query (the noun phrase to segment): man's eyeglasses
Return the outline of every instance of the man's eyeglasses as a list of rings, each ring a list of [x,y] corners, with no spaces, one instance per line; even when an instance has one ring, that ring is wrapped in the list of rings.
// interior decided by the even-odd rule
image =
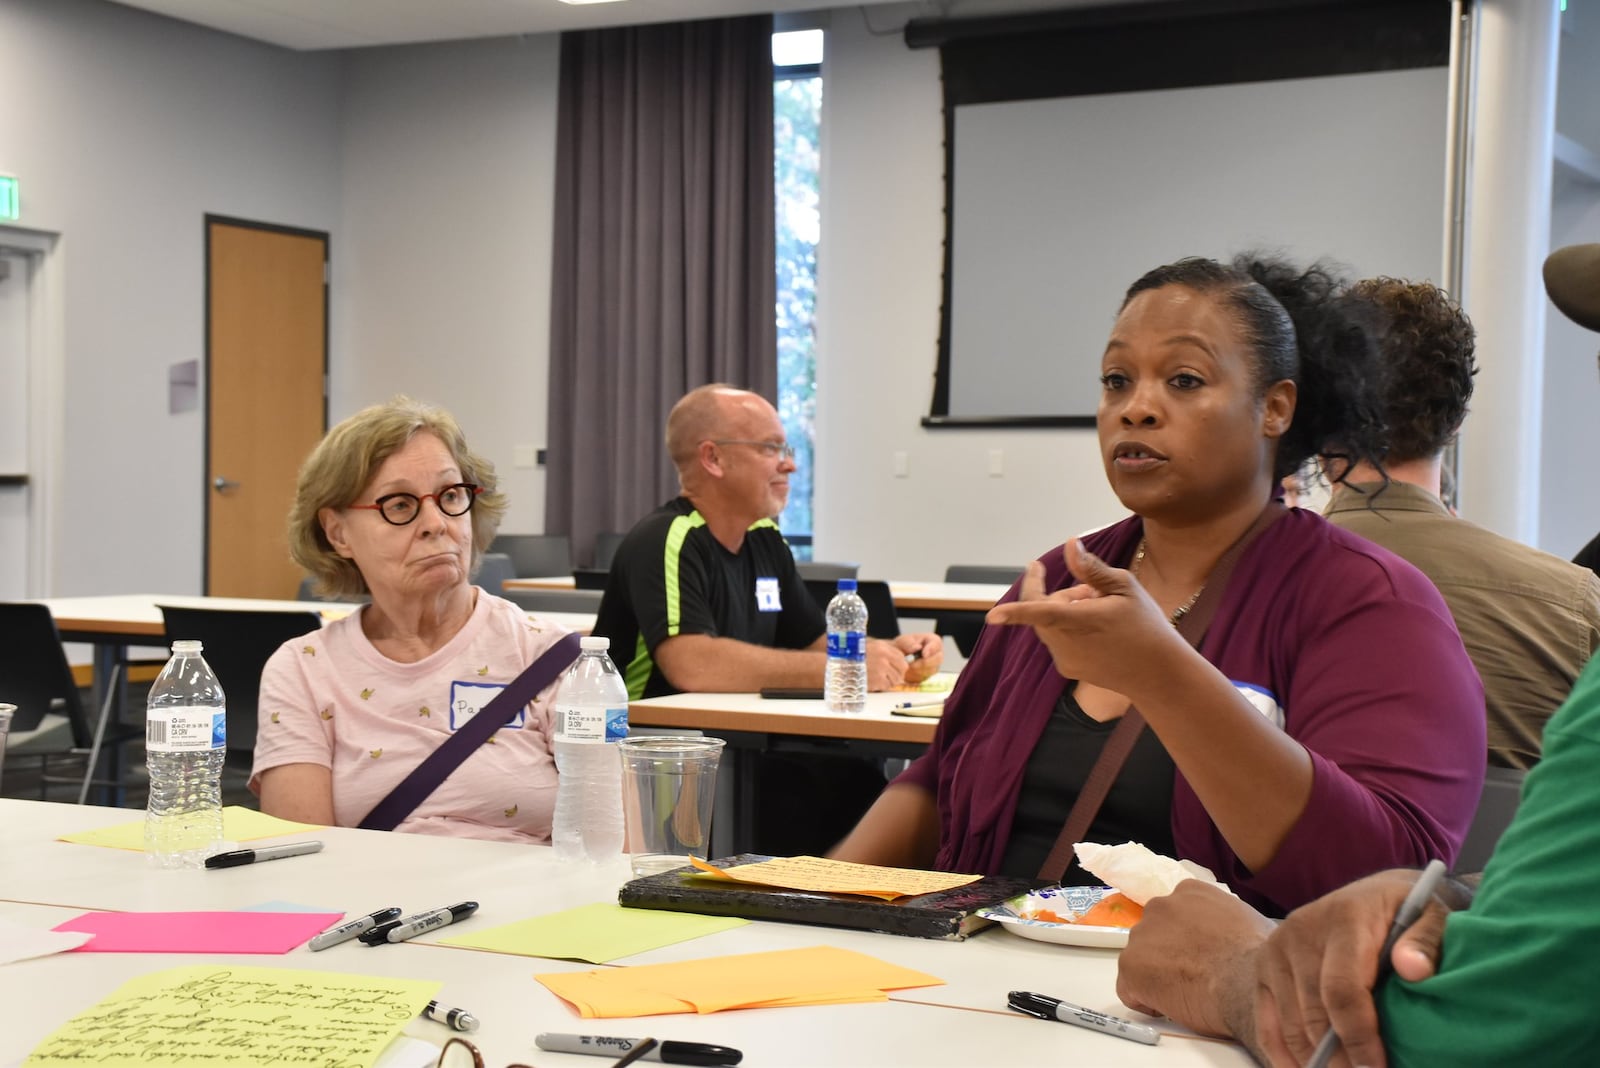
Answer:
[[[442,1048],[435,1068],[486,1068],[481,1052],[473,1043],[462,1037],[451,1037]],[[637,1043],[627,1054],[611,1064],[610,1068],[621,1068],[634,1062],[655,1048],[658,1043],[654,1038],[646,1038]],[[506,1068],[533,1068],[533,1066],[524,1064],[512,1064]]]
[[[410,525],[420,513],[423,500],[433,499],[441,514],[452,517],[458,517],[470,511],[477,495],[483,491],[481,486],[464,482],[448,486],[433,494],[418,495],[400,492],[385,495],[377,498],[374,504],[355,504],[347,506],[354,509],[375,510],[390,524],[398,526]]]
[[[785,443],[780,443],[765,441],[723,439],[710,442],[719,446],[736,444],[750,446],[759,450],[769,459],[775,459],[781,456],[785,461],[793,462],[796,454],[795,446]]]

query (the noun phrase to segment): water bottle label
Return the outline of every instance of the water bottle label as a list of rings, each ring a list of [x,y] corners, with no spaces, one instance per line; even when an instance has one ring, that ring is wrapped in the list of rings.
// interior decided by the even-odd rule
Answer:
[[[849,631],[847,632],[830,632],[827,636],[827,657],[835,659],[843,659],[853,661],[865,661],[866,635],[859,631]]]
[[[561,725],[560,734],[565,740],[602,742],[618,741],[628,736],[627,706],[618,707],[608,708],[589,706],[564,706],[557,709]]]
[[[176,706],[149,710],[147,714],[146,733],[146,750],[157,752],[203,752],[222,749],[226,746],[225,710],[204,706]]]
[[[451,702],[449,716],[449,726],[452,731],[461,729],[506,688],[504,684],[463,681],[453,681],[451,685]],[[522,708],[510,719],[504,723],[504,727],[519,729],[523,727],[526,719],[526,709]]]
[[[629,733],[628,718],[628,710],[626,706],[606,709],[606,741],[615,742],[627,738]]]

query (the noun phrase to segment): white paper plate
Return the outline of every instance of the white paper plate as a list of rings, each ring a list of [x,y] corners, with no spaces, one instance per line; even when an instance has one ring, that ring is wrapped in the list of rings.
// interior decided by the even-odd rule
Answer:
[[[1013,898],[1002,907],[979,910],[977,914],[1001,924],[1011,934],[1039,941],[1084,947],[1120,949],[1127,944],[1128,928],[1052,922],[1026,918],[1020,914],[1028,908],[1050,903],[1052,898],[1059,902],[1058,911],[1084,912],[1103,896],[1113,892],[1110,887],[1056,887]]]

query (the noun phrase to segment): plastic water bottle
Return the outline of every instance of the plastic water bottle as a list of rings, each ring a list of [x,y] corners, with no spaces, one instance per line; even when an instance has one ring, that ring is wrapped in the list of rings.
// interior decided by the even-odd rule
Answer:
[[[857,580],[847,578],[838,580],[837,591],[826,609],[827,639],[827,652],[824,697],[827,710],[839,712],[861,712],[865,710],[865,699],[867,691],[866,646],[867,608],[857,593]]]
[[[620,753],[615,743],[628,736],[628,694],[624,681],[608,655],[609,639],[602,637],[582,637],[580,655],[567,672],[555,698],[556,727],[555,758],[559,776],[552,831],[553,845],[559,858],[569,860],[587,857],[590,861],[604,861],[621,855],[624,842]]]
[[[223,847],[221,777],[226,749],[225,693],[201,654],[201,641],[174,641],[171,657],[149,691],[146,731],[146,746],[149,789],[145,830],[145,849],[150,865],[164,868],[199,868],[205,857]]]

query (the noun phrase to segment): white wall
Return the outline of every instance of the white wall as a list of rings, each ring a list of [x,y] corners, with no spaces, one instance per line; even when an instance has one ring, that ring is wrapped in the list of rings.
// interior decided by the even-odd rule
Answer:
[[[296,54],[94,0],[0,0],[0,156],[0,170],[22,178],[22,227],[60,233],[64,305],[62,449],[50,593],[65,595],[149,590],[199,592],[202,572],[204,413],[167,414],[167,365],[204,356],[204,215],[209,212],[315,229],[332,229],[337,219],[339,57]]]
[[[542,528],[543,473],[513,466],[515,445],[544,445],[556,38],[547,36],[318,55],[295,54],[93,0],[0,0],[0,100],[0,170],[23,176],[23,226],[61,233],[65,304],[64,470],[52,594],[200,588],[203,452],[202,413],[166,414],[166,366],[203,354],[203,213],[212,212],[331,231],[334,269],[332,418],[401,389],[451,407],[500,470],[513,500],[507,530]],[[898,34],[872,35],[854,7],[833,11],[825,93],[824,228],[821,247],[817,555],[859,560],[868,576],[937,577],[947,562],[1013,563],[1123,513],[1103,478],[1093,431],[925,431],[919,425],[931,395],[940,293],[943,155],[937,53],[906,50]],[[1569,552],[1600,524],[1589,494],[1565,484],[1545,497],[1550,549]],[[1574,373],[1549,421],[1593,425],[1593,355],[1549,361]],[[1565,450],[1546,444],[1555,480],[1567,458],[1576,478],[1595,442]],[[910,477],[893,476],[894,453],[906,452]],[[986,473],[998,449],[1003,477]]]
[[[816,557],[858,560],[864,576],[937,578],[947,563],[1020,564],[1074,533],[1125,515],[1106,483],[1093,430],[925,430],[918,422],[928,412],[936,356],[943,244],[943,133],[937,52],[908,50],[898,36],[872,36],[853,10],[833,13],[824,72],[822,231],[819,251]],[[908,453],[909,478],[893,476],[894,452]],[[1002,478],[988,476],[990,452],[1001,451]]]
[[[511,532],[542,532],[545,490],[543,469],[514,467],[515,445],[545,445],[558,37],[538,36],[357,51],[348,54],[342,159],[343,211],[334,246],[337,351],[330,416],[335,422],[360,407],[402,391],[452,410],[474,448],[493,462],[511,502],[502,529]]]

